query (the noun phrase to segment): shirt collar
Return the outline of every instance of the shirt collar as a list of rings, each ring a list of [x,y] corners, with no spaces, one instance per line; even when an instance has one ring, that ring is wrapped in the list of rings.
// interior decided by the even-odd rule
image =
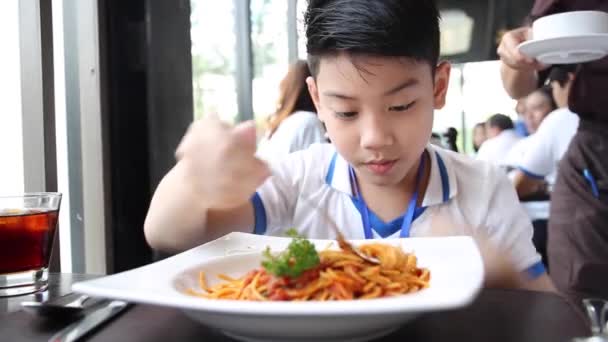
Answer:
[[[447,151],[433,146],[429,144],[426,148],[431,162],[431,169],[429,181],[422,203],[422,207],[426,207],[441,204],[446,202],[457,194],[457,185],[451,158],[447,155]],[[325,179],[327,185],[336,190],[351,196],[353,195],[349,174],[349,165],[347,161],[336,152],[331,159]]]

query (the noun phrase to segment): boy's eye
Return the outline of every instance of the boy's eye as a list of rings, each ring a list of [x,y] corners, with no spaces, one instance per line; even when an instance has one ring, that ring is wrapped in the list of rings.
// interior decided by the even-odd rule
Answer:
[[[340,118],[346,119],[350,119],[354,118],[357,114],[357,112],[335,112],[335,115]]]
[[[389,107],[389,111],[405,111],[411,108],[415,103],[415,101],[411,102],[412,103],[402,105],[392,106]]]

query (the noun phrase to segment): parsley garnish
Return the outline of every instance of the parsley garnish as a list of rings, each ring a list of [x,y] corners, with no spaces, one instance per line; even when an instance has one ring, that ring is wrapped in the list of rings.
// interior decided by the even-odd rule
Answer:
[[[270,273],[276,276],[295,278],[302,274],[303,272],[316,266],[320,263],[319,256],[314,246],[311,242],[299,235],[294,229],[290,229],[286,234],[293,239],[286,250],[276,255],[272,254],[268,246],[263,254],[265,260],[262,262],[262,266]]]

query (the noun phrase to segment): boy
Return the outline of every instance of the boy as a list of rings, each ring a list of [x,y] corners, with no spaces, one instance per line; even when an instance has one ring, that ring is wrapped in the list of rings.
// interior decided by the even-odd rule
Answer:
[[[318,145],[291,155],[271,168],[255,157],[255,134],[250,122],[232,128],[214,119],[195,122],[177,150],[178,163],[161,182],[153,198],[145,226],[146,237],[153,247],[164,249],[185,249],[234,231],[281,235],[292,226],[307,238],[335,238],[320,210],[327,211],[349,239],[421,236],[433,234],[433,226],[445,222],[450,224],[450,234],[483,235],[511,256],[515,267],[530,274],[523,286],[539,289],[550,289],[551,285],[531,242],[531,225],[519,205],[513,189],[506,177],[490,166],[429,145],[434,109],[444,105],[450,70],[449,63],[437,64],[439,49],[438,11],[432,1],[406,0],[328,0],[309,2],[306,18],[307,49],[312,77],[306,80],[320,119],[325,125],[332,144]]]

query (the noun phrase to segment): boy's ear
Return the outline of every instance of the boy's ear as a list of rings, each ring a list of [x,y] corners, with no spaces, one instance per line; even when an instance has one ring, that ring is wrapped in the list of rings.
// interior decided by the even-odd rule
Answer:
[[[449,82],[451,67],[450,63],[444,61],[439,64],[436,68],[435,72],[434,85],[434,109],[440,109],[444,107],[446,100],[446,96],[449,84]]]
[[[309,92],[315,106],[318,118],[322,121],[323,121],[320,108],[319,97],[318,89],[316,83],[315,79],[311,76],[310,76],[306,78],[306,82],[308,89]]]

